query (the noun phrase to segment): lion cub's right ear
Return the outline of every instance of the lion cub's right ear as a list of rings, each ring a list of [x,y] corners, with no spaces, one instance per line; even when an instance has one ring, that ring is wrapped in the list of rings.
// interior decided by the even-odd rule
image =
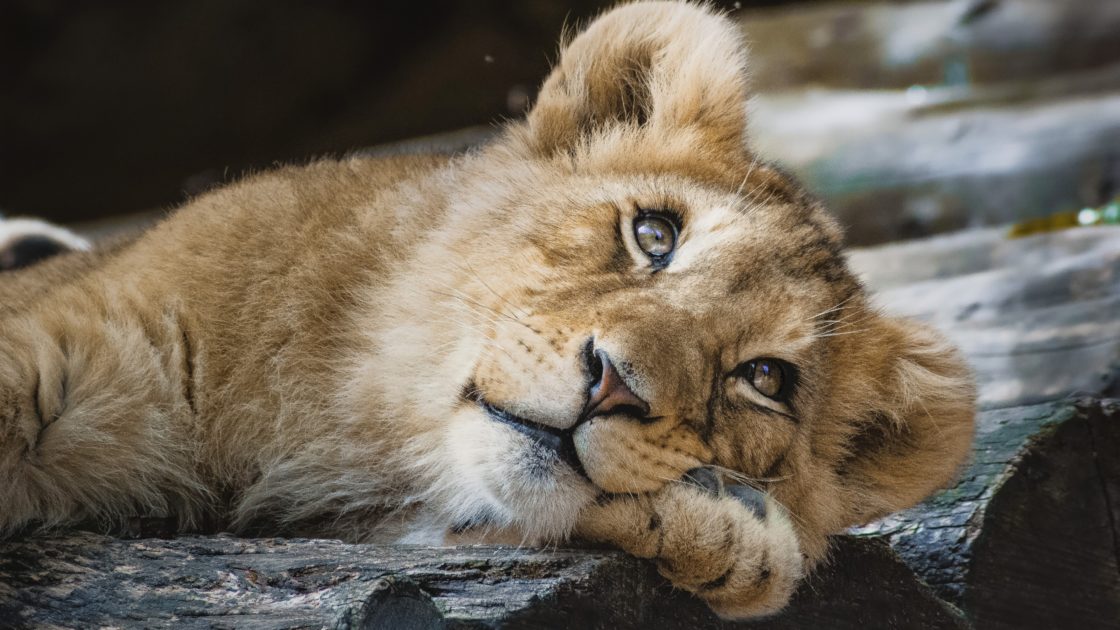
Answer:
[[[549,156],[595,142],[595,136],[630,132],[648,134],[679,144],[682,140],[710,155],[725,152],[745,156],[746,112],[746,50],[740,31],[732,21],[698,5],[674,2],[642,2],[614,8],[597,19],[562,51],[560,60],[542,87],[536,104],[528,116],[528,144],[537,155]]]

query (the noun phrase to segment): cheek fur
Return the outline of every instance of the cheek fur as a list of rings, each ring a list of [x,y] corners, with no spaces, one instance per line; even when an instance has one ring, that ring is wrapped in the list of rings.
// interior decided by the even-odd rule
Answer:
[[[723,419],[718,423],[711,440],[717,463],[753,476],[759,477],[769,472],[775,464],[782,460],[794,445],[797,429],[789,419],[747,410],[739,410],[718,415]]]
[[[510,436],[478,413],[460,413],[453,417],[447,429],[440,459],[449,459],[451,467],[443,466],[451,473],[443,475],[442,483],[449,481],[454,487],[451,503],[456,506],[454,515],[460,520],[469,520],[481,514],[507,522],[510,516],[492,489],[490,481],[494,476],[496,466],[494,460],[495,452],[502,453],[510,450]]]
[[[518,320],[504,319],[495,325],[494,339],[485,347],[474,373],[473,383],[487,401],[521,417],[557,428],[568,428],[574,424],[584,403],[586,385],[581,365],[582,349],[589,334],[551,318],[526,317]]]
[[[636,493],[655,491],[669,482],[679,479],[686,471],[703,464],[710,457],[707,448],[691,432],[676,428],[669,429],[668,423],[661,426],[640,426],[631,418],[604,417],[593,419],[577,427],[574,436],[575,446],[587,474],[597,486],[609,492]]]
[[[581,509],[594,498],[596,491],[579,478],[578,474],[559,462],[554,455],[535,446],[531,439],[492,421],[480,412],[462,412],[451,418],[442,449],[452,464],[443,463],[441,479],[432,486],[440,489],[440,504],[447,506],[451,522],[483,521],[493,527],[518,529],[527,543],[560,541],[568,536]]]

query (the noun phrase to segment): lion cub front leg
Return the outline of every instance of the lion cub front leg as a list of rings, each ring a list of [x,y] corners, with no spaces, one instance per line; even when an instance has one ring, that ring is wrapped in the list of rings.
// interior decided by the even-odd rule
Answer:
[[[91,521],[104,526],[114,526],[130,515],[173,515],[191,523],[208,494],[195,472],[200,448],[188,438],[192,407],[185,394],[188,390],[182,334],[174,314],[142,316],[138,309],[102,309],[103,304],[124,302],[71,286],[52,294],[42,308],[6,318],[0,328],[0,538],[27,527],[49,527]]]
[[[802,558],[794,530],[783,510],[759,491],[743,486],[723,486],[716,474],[703,467],[689,472],[679,483],[669,484],[658,492],[646,495],[619,495],[606,497],[584,511],[576,533],[589,540],[612,544],[637,557],[654,559],[661,574],[677,587],[695,594],[705,600],[716,613],[725,618],[747,618],[775,613],[786,604],[804,573]]]

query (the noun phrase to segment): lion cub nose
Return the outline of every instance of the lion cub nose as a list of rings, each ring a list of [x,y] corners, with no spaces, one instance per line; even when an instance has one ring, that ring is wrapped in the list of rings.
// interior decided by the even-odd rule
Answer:
[[[597,349],[589,359],[592,381],[588,400],[581,416],[582,421],[598,416],[624,414],[642,418],[648,415],[650,410],[649,404],[632,391],[615,367],[606,351]]]

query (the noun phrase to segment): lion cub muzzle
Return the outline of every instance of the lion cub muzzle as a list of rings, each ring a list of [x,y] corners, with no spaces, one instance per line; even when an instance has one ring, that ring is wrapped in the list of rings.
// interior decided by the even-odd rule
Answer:
[[[565,429],[549,426],[514,414],[487,401],[478,391],[476,386],[468,386],[479,404],[490,417],[533,439],[538,447],[552,451],[563,461],[583,476],[588,477],[575,448],[573,437],[581,425],[596,418],[610,416],[625,416],[640,422],[647,418],[650,411],[650,405],[635,393],[618,370],[607,351],[594,348],[593,340],[588,340],[584,347],[585,369],[590,378],[585,404],[574,425]]]
[[[588,361],[592,384],[589,391],[588,400],[581,415],[580,423],[595,417],[622,414],[641,419],[648,417],[650,405],[633,391],[616,369],[607,352],[601,349],[592,351]]]
[[[665,327],[689,320],[685,314],[667,304],[636,304],[630,299],[516,321],[502,323],[493,339],[501,350],[485,354],[466,390],[489,417],[533,439],[535,448],[525,456],[534,457],[545,446],[599,489],[609,492],[652,492],[691,469],[711,461],[711,451],[702,436],[705,405],[712,391],[709,375],[714,358],[693,336],[666,334]],[[595,312],[597,322],[580,321]]]

